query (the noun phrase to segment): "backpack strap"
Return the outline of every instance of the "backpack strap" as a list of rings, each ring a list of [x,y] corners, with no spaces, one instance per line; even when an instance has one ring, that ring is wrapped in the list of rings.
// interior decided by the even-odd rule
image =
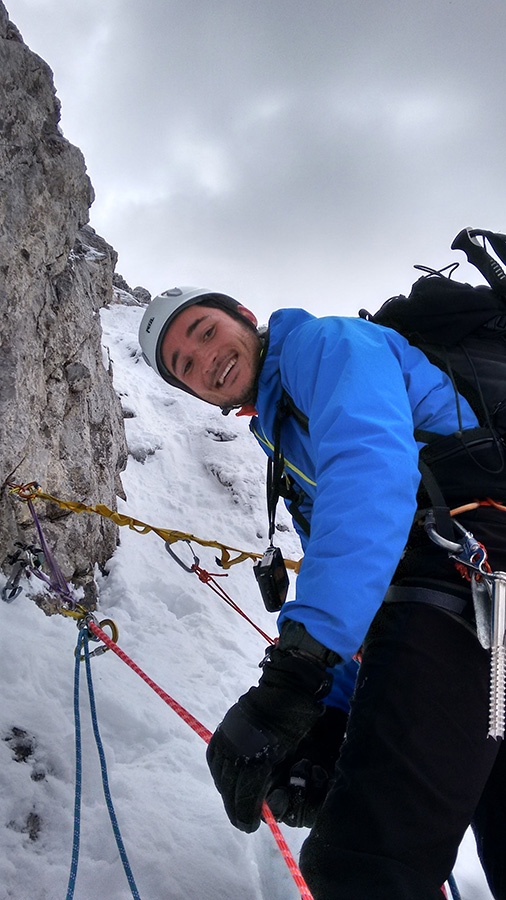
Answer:
[[[422,484],[430,500],[436,530],[440,535],[448,540],[454,540],[454,527],[449,508],[446,502],[438,482],[429,467],[420,454],[418,465],[421,474]]]
[[[284,390],[280,401],[283,405],[285,417],[290,414],[294,416],[298,423],[306,433],[309,433],[309,421],[308,416],[299,409],[289,394]]]
[[[287,392],[284,389],[281,398],[277,404],[273,430],[274,449],[272,458],[268,457],[267,470],[267,501],[269,521],[269,537],[271,541],[275,528],[275,514],[278,500],[281,495],[288,503],[288,510],[293,519],[302,531],[308,536],[310,535],[310,523],[299,509],[305,497],[304,491],[286,471],[284,465],[284,458],[281,448],[281,433],[282,423],[289,415],[293,415],[304,430],[308,432],[308,418],[296,405]]]

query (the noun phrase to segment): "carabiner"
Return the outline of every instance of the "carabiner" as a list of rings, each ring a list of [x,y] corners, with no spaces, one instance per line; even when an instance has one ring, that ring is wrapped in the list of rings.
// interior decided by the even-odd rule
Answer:
[[[192,566],[189,566],[182,561],[173,550],[170,543],[167,541],[165,544],[165,549],[169,554],[186,572],[193,573],[200,563],[199,559],[196,555],[193,549],[189,540],[183,540],[188,546],[192,554],[194,562]]]
[[[22,563],[18,563],[17,567],[9,577],[8,581],[2,589],[1,595],[4,602],[11,603],[22,591],[22,587],[18,585],[22,575],[24,573],[25,567]]]
[[[3,600],[8,603],[12,602],[23,590],[19,583],[23,574],[30,576],[30,574],[38,574],[37,570],[41,568],[42,562],[42,550],[38,547],[17,541],[14,546],[20,548],[6,558],[8,562],[15,567],[11,573],[6,584],[2,589],[1,595]]]
[[[118,627],[113,620],[108,618],[98,622],[97,618],[89,611],[86,615],[82,616],[76,624],[79,629],[87,628],[87,637],[94,642],[100,642],[100,637],[97,637],[93,631],[88,627],[92,623],[102,630],[108,627],[111,631],[111,641],[117,644],[119,633]],[[106,644],[102,643],[101,645],[87,655],[91,658],[101,655],[110,649]],[[85,661],[85,655],[81,654],[80,659],[81,662]],[[77,647],[74,654],[77,655]]]
[[[482,575],[486,575],[490,574],[490,566],[488,562],[487,552],[484,546],[476,539],[472,533],[468,531],[455,518],[454,524],[463,534],[461,553],[457,555],[449,554],[458,561],[477,571]]]
[[[32,500],[36,497],[40,489],[40,484],[35,481],[22,485],[18,485],[12,482],[7,482],[10,489],[9,493],[15,493],[20,499],[25,501]]]
[[[428,516],[424,527],[430,539],[436,544],[451,553],[459,553],[463,551],[463,545],[449,540],[440,535],[435,528],[435,524]]]

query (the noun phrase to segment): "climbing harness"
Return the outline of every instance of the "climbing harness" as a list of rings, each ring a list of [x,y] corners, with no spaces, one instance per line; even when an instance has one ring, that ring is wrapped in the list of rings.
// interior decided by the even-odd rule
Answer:
[[[63,615],[75,619],[79,632],[75,653],[74,680],[74,714],[76,733],[76,783],[74,809],[74,827],[71,865],[66,900],[73,900],[77,873],[80,844],[80,826],[82,791],[82,754],[79,697],[80,663],[85,662],[93,729],[100,760],[104,794],[115,838],[129,886],[134,900],[141,900],[122,840],[109,788],[105,755],[99,731],[91,671],[91,658],[99,655],[110,649],[121,659],[184,721],[208,744],[212,733],[147,675],[117,644],[118,630],[112,619],[105,619],[99,622],[95,616],[72,598],[68,584],[63,588],[58,577],[58,594],[66,600],[60,611]],[[262,816],[269,828],[303,900],[314,900],[312,895],[269,807],[264,800],[262,808]],[[199,560],[190,544],[190,539],[184,537],[194,559],[190,566],[177,556],[167,540],[166,548],[170,555],[185,571],[194,572],[205,582],[214,581],[214,576],[201,569]],[[44,549],[43,554],[50,563],[53,579],[45,577],[46,582],[52,590],[55,574],[61,571],[43,536],[42,530],[32,506],[32,511]],[[448,880],[452,900],[461,900],[452,875]],[[89,640],[102,641],[98,648],[90,653]],[[249,621],[248,617],[227,596],[227,601]],[[24,565],[15,584],[16,596],[21,592],[18,583],[25,567]],[[36,548],[30,548],[31,554],[42,553]],[[111,638],[104,630],[104,626],[111,629]],[[272,639],[260,631],[263,637],[272,643]],[[40,554],[33,558],[41,565]],[[73,603],[69,609],[68,597]]]

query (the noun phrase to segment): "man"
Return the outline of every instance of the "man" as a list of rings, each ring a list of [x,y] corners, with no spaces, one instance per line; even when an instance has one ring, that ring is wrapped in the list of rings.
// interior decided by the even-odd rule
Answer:
[[[445,375],[397,333],[360,319],[333,317],[317,319],[303,310],[285,309],[273,313],[266,333],[259,332],[254,314],[229,297],[195,288],[180,288],[155,298],[143,317],[139,338],[147,362],[169,383],[227,411],[237,406],[252,415],[251,429],[267,454],[272,455],[279,426],[277,407],[285,391],[298,412],[282,421],[280,445],[285,467],[299,493],[298,527],[305,554],[297,581],[296,599],[284,605],[279,616],[280,638],[276,647],[268,650],[258,687],[251,688],[229,711],[208,745],[208,763],[232,824],[246,832],[259,826],[263,799],[272,797],[280,817],[293,824],[314,824],[301,852],[301,869],[317,900],[439,900],[466,828],[472,822],[488,881],[496,900],[506,900],[504,865],[506,778],[503,744],[487,738],[489,656],[476,638],[470,590],[444,551],[432,543],[415,517],[420,479],[415,429],[447,435],[476,425],[474,413]],[[501,511],[481,508],[461,520],[487,543],[492,569],[506,569]],[[361,662],[344,742],[338,696],[360,651]],[[331,788],[320,808],[327,787],[324,775],[339,756]]]

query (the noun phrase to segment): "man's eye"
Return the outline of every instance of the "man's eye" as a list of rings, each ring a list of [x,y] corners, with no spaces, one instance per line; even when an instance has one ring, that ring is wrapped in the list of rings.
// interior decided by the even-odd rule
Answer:
[[[187,375],[191,370],[192,366],[192,362],[189,360],[184,364],[182,375]]]
[[[214,326],[212,326],[206,330],[203,335],[203,340],[206,340],[213,336],[214,330]]]

